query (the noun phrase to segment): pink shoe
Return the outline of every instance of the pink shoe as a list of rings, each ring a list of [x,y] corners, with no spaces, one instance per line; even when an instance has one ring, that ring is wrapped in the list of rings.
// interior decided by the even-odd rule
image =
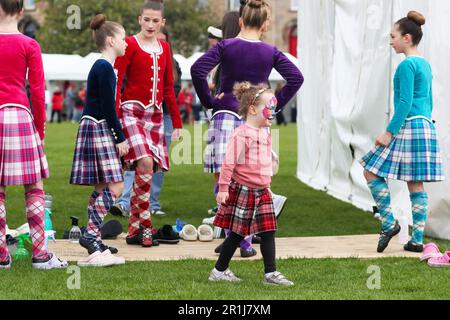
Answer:
[[[420,261],[427,261],[432,258],[438,258],[442,257],[442,253],[440,251],[438,247],[435,243],[428,243],[424,245],[423,254],[421,258],[420,257]]]
[[[438,258],[432,258],[428,261],[428,265],[431,267],[450,267],[450,251],[448,251],[440,257]]]

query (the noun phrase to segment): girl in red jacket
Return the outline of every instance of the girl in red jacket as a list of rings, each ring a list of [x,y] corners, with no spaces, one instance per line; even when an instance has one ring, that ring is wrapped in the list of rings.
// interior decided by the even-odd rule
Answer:
[[[6,228],[5,191],[6,186],[23,185],[25,189],[26,212],[32,243],[32,267],[38,269],[67,268],[67,262],[59,260],[56,256],[45,249],[44,219],[45,221],[43,180],[49,177],[48,163],[43,148],[46,115],[45,108],[45,84],[43,66],[40,46],[36,41],[21,34],[18,30],[18,21],[23,17],[23,0],[0,0],[0,47],[2,51],[0,62],[0,208],[0,269],[7,269],[11,267],[11,258],[7,249],[6,240]],[[29,103],[25,88],[27,71],[32,107]]]
[[[128,46],[125,56],[121,57],[116,60],[115,66],[118,72],[117,93],[118,112],[125,136],[130,147],[129,153],[124,157],[128,167],[136,172],[130,201],[131,206],[127,240],[127,244],[139,244],[145,247],[153,246],[151,215],[149,201],[152,175],[156,170],[169,171],[169,160],[164,135],[162,101],[167,104],[172,119],[174,130],[172,140],[179,140],[182,126],[180,115],[175,96],[171,54],[169,44],[156,38],[165,22],[163,14],[164,9],[162,1],[148,1],[143,6],[139,20],[141,27],[141,32],[126,39]],[[122,95],[120,91],[125,76],[127,81]]]

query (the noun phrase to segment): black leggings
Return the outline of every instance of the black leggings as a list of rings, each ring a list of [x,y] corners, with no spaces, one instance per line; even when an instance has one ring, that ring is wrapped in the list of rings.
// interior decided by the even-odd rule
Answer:
[[[261,239],[261,243],[260,247],[264,262],[265,269],[265,273],[270,273],[276,271],[275,255],[276,255],[275,241],[275,231],[260,234]],[[221,252],[218,260],[215,267],[218,271],[222,272],[229,268],[229,263],[235,252],[240,243],[245,237],[239,235],[233,232],[226,238],[223,244]]]

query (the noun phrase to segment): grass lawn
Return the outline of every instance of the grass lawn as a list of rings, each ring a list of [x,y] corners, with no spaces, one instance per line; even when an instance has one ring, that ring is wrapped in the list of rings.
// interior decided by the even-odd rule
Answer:
[[[277,262],[280,269],[298,284],[292,288],[266,288],[261,283],[262,261],[232,262],[232,269],[246,281],[237,285],[211,284],[206,280],[213,263],[209,261],[193,261],[132,263],[111,269],[81,270],[81,290],[70,290],[66,287],[69,275],[66,271],[41,272],[32,270],[29,261],[15,263],[11,271],[1,272],[0,289],[0,299],[29,299],[33,298],[70,299],[241,299],[443,299],[449,299],[450,270],[432,270],[415,259],[391,259],[369,260],[352,259],[338,260],[319,260],[297,259]],[[280,127],[281,166],[279,175],[273,179],[273,192],[288,196],[289,200],[280,222],[279,237],[344,235],[377,233],[379,226],[371,215],[333,198],[322,192],[318,192],[299,182],[295,176],[297,157],[297,141],[296,126]],[[51,178],[45,183],[45,190],[54,196],[52,220],[59,238],[64,230],[70,227],[70,215],[79,216],[81,225],[86,223],[86,205],[91,189],[84,187],[76,187],[68,184],[73,154],[77,124],[48,124],[47,130],[46,153],[50,164]],[[203,173],[202,165],[181,164],[172,166],[171,172],[166,175],[161,201],[164,210],[169,213],[165,218],[154,218],[154,225],[175,224],[176,217],[199,226],[208,209],[215,205],[212,190],[212,176]],[[13,229],[25,223],[23,188],[8,188],[7,196],[8,225]],[[381,268],[381,290],[369,290],[365,284],[369,276],[367,270],[372,264]],[[444,249],[450,249],[450,241],[436,241]],[[192,151],[192,158],[201,153]],[[126,229],[126,219],[121,219]],[[188,130],[193,134],[193,127]]]

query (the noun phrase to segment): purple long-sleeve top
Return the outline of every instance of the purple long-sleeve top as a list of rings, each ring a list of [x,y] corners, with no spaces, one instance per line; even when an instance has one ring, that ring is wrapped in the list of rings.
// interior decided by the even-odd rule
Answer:
[[[272,69],[275,68],[287,82],[283,89],[275,95],[278,101],[278,110],[284,107],[298,91],[303,83],[304,79],[302,74],[296,65],[291,62],[286,56],[275,47],[260,41],[252,41],[239,38],[223,40],[207,52],[195,62],[191,69],[192,80],[198,95],[203,105],[209,109],[213,109],[213,114],[219,111],[228,110],[237,113],[239,107],[239,103],[233,92],[233,86],[239,82],[247,81],[255,85],[263,83],[267,83]],[[209,89],[207,78],[209,72],[215,68],[219,63],[221,66],[221,74],[220,81],[221,85],[220,92],[225,94],[221,100],[213,97]]]

